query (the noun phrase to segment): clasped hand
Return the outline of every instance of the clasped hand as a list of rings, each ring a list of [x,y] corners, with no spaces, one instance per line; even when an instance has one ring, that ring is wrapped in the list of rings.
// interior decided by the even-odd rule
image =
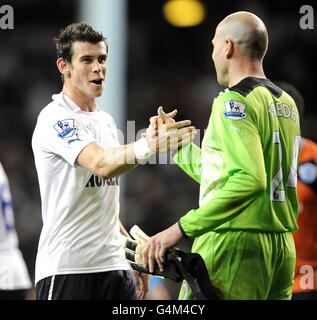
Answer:
[[[190,126],[191,122],[190,120],[183,120],[176,122],[174,118],[177,112],[177,109],[167,114],[164,112],[163,107],[158,107],[158,115],[154,116],[150,118],[150,124],[144,136],[147,140],[150,149],[154,152],[165,152],[174,150],[191,142],[196,134],[196,130],[194,126]]]

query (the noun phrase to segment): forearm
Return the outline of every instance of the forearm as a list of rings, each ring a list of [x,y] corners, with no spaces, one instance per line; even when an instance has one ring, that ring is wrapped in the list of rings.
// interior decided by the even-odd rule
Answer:
[[[197,182],[200,183],[201,175],[201,150],[198,146],[193,143],[191,143],[183,147],[175,154],[174,159],[174,160],[179,167],[188,175]]]
[[[126,145],[114,148],[105,149],[97,160],[96,167],[96,174],[103,177],[108,178],[119,176],[133,169],[138,165],[133,148],[133,144]]]
[[[262,178],[261,181],[254,177],[240,173],[239,172],[236,176],[231,178],[221,190],[216,194],[214,198],[199,208],[190,211],[180,219],[181,226],[186,235],[191,238],[195,238],[203,234],[213,230],[223,224],[233,219],[243,212],[248,207],[258,198],[259,194],[264,192],[266,188],[266,182]]]
[[[76,164],[90,171],[94,174],[100,177],[109,178],[119,176],[126,172],[130,171],[138,165],[134,151],[133,144],[131,144],[105,149],[96,143],[92,143],[88,145],[81,151],[76,160]]]

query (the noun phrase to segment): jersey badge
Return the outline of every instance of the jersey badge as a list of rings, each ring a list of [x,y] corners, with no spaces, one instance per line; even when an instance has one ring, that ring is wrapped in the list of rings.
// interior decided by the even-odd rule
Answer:
[[[240,120],[246,118],[245,109],[246,109],[246,105],[245,105],[240,102],[232,100],[228,101],[226,101],[225,104],[226,112],[224,112],[224,116],[229,119],[234,120]]]
[[[74,134],[79,130],[75,127],[74,123],[74,119],[63,119],[65,120],[60,120],[54,125],[54,129],[58,132],[58,137],[62,138],[63,139],[68,139],[74,136]]]

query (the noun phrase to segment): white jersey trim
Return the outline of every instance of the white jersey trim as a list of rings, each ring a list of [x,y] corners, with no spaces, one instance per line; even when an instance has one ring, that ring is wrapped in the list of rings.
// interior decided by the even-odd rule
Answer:
[[[53,291],[55,279],[55,275],[54,274],[51,278],[50,288],[49,289],[48,300],[52,300]]]

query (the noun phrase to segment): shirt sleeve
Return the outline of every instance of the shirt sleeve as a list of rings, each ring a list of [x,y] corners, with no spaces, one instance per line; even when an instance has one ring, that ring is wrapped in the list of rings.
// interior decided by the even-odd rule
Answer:
[[[256,124],[255,114],[251,107],[247,105],[243,97],[237,94],[232,97],[232,92],[230,93],[224,93],[214,100],[210,122],[212,129],[211,133],[215,142],[215,147],[219,148],[223,152],[224,160],[224,172],[221,178],[226,180],[225,184],[213,198],[199,208],[190,211],[180,219],[180,223],[183,230],[189,237],[194,238],[212,230],[238,216],[257,199],[258,194],[263,192],[266,188],[266,177],[263,153],[261,141]],[[236,108],[230,114],[230,103]]]
[[[72,166],[74,166],[77,157],[84,147],[93,142],[97,141],[82,122],[76,115],[64,113],[55,115],[47,116],[42,115],[38,120],[36,133],[38,137],[37,142],[40,143],[40,147],[45,153],[58,156],[64,159]]]
[[[177,165],[188,175],[197,182],[200,183],[201,175],[201,150],[198,146],[193,143],[190,143],[185,146],[178,150],[178,151],[174,156],[174,160]]]

